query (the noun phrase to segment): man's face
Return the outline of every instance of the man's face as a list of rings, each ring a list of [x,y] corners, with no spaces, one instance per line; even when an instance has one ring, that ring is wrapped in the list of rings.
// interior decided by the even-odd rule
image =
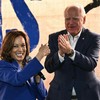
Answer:
[[[80,9],[74,8],[70,8],[66,11],[65,12],[65,26],[68,32],[73,36],[77,35],[80,31],[82,29],[83,25],[85,22],[85,17],[83,17],[79,10]]]

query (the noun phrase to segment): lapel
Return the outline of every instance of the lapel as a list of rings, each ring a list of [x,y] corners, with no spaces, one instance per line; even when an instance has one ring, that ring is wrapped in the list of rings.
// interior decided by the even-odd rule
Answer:
[[[82,32],[78,40],[76,45],[75,50],[80,51],[82,51],[84,49],[84,45],[86,41],[87,33],[85,29],[83,27]]]
[[[86,42],[89,42],[87,41],[86,41],[88,34],[88,30],[84,28],[83,27],[82,32],[77,42],[75,49],[76,50],[80,52],[80,51],[84,50],[85,46],[84,46]],[[57,33],[57,39],[59,35],[62,34],[67,34],[67,31],[65,30],[63,30]],[[58,46],[57,43],[55,46],[59,47]],[[56,40],[56,39],[55,38],[55,40]],[[56,43],[56,42],[55,41],[55,43]]]

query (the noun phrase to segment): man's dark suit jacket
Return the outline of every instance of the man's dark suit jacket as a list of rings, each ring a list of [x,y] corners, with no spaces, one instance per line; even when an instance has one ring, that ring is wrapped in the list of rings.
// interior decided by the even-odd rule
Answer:
[[[96,78],[94,69],[96,68],[98,59],[99,58],[100,42],[100,35],[98,35],[89,31],[88,29],[84,29],[83,27],[82,32],[79,38],[75,48],[75,53],[76,53],[74,61],[73,61],[67,56],[65,56],[65,60],[61,63],[59,60],[58,53],[58,41],[57,43],[58,35],[61,34],[65,34],[68,32],[65,30],[63,30],[59,32],[49,35],[49,45],[51,52],[47,57],[45,62],[45,66],[46,70],[50,73],[55,72],[54,74],[55,74],[53,79],[50,83],[50,86],[48,94],[47,100],[71,100],[72,88],[74,85],[78,99],[79,100],[100,100],[100,83],[98,79]]]

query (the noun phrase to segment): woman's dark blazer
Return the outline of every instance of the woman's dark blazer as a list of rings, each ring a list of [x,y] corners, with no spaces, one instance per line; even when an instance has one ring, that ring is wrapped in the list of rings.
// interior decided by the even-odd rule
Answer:
[[[20,67],[16,61],[15,61],[11,63],[7,62],[3,60],[0,61],[0,100],[36,100],[37,97],[38,99],[39,100],[44,100],[47,94],[47,90],[46,90],[42,81],[41,79],[41,82],[37,85],[34,81],[33,76],[35,75],[43,69],[43,67],[40,63],[35,57],[34,59],[33,59],[21,70],[20,71]]]

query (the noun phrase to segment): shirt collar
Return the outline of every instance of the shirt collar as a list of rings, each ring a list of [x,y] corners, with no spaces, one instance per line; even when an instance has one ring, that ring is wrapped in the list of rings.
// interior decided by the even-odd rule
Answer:
[[[81,31],[75,36],[73,37],[75,38],[79,38],[81,34],[82,30],[81,28]],[[67,31],[69,38],[73,38],[71,34],[68,32]]]

